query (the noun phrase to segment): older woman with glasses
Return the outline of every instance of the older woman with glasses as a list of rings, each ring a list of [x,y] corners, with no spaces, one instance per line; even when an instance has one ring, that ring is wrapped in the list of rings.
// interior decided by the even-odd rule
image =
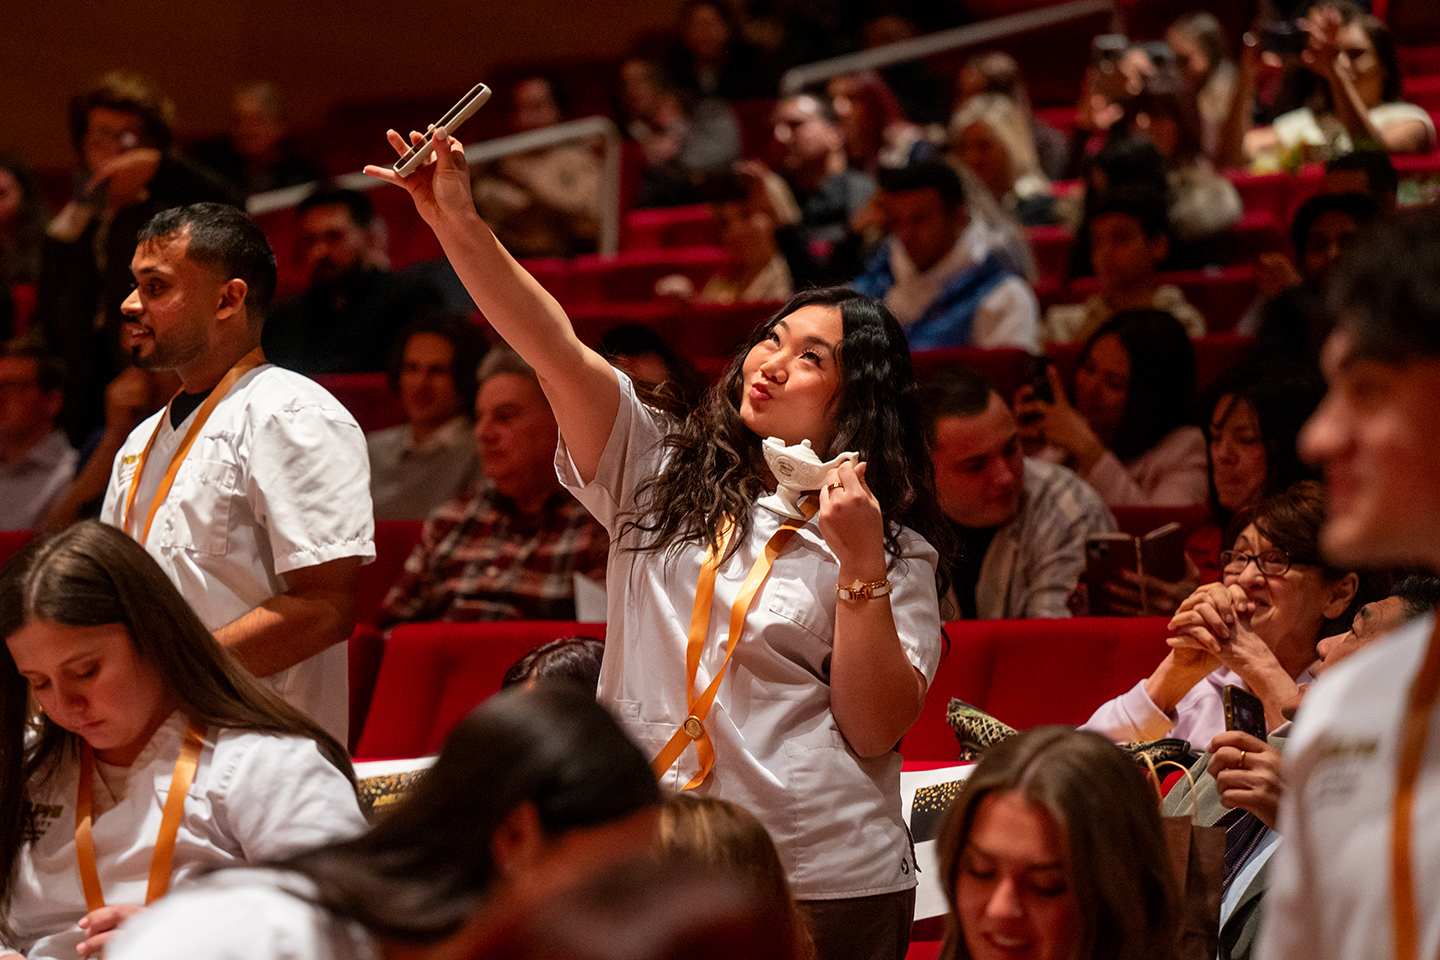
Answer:
[[[1303,481],[1243,512],[1232,527],[1241,527],[1232,549],[1221,552],[1222,580],[1199,587],[1180,606],[1171,623],[1170,652],[1152,674],[1124,694],[1101,706],[1084,726],[1120,742],[1177,737],[1203,749],[1225,726],[1222,689],[1231,684],[1246,688],[1263,702],[1269,730],[1284,724],[1280,707],[1298,693],[1298,685],[1309,681],[1308,667],[1315,661],[1318,640],[1341,630],[1353,607],[1369,598],[1358,597],[1359,575],[1323,564],[1317,539],[1325,514],[1325,489],[1315,481]]]

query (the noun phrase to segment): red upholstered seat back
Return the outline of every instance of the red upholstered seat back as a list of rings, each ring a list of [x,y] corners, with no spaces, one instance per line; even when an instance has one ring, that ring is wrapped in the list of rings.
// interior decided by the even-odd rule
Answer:
[[[410,624],[395,628],[388,636],[368,714],[354,756],[366,759],[419,757],[437,752],[451,729],[470,709],[499,690],[505,671],[529,651],[550,640],[578,634],[604,638],[605,624],[564,621],[524,621],[476,624]]]
[[[384,597],[403,571],[405,562],[420,538],[423,528],[423,521],[377,521],[375,525],[376,558],[374,562],[361,567],[357,579],[356,617],[357,623],[376,623]]]
[[[951,697],[963,700],[1022,730],[1049,723],[1082,724],[1099,705],[1126,690],[1151,672],[1164,656],[1167,618],[1150,618],[1098,618],[964,621],[946,624],[950,647],[932,684],[919,720],[901,742],[901,753],[909,760],[954,760],[959,752],[956,740],[944,717]]]

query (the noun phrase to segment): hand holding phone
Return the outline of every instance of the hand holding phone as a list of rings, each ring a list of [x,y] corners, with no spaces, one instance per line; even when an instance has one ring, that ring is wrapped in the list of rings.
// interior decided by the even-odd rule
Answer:
[[[428,160],[433,150],[433,132],[436,127],[444,127],[451,135],[491,97],[491,90],[483,83],[479,83],[427,130],[420,142],[414,145],[392,165],[392,170],[401,176],[408,176]]]
[[[1262,702],[1251,693],[1236,685],[1227,685],[1222,692],[1227,729],[1246,733],[1262,741],[1266,741],[1268,734],[1268,727]]]

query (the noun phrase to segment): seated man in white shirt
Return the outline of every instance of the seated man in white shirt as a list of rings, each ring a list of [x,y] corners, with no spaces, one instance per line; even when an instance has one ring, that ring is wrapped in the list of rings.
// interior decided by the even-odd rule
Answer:
[[[54,422],[64,404],[64,371],[58,359],[33,346],[13,342],[0,351],[0,530],[34,530],[40,523],[50,505],[62,496],[74,476],[78,455]]]
[[[956,171],[943,161],[933,160],[879,172],[879,202],[890,233],[864,272],[850,285],[857,291],[883,301],[906,330],[912,350],[967,346],[988,348],[1013,347],[1038,352],[1039,311],[1037,298],[1005,251],[995,246],[996,233],[968,215],[963,185]]]
[[[371,491],[376,521],[422,520],[473,484],[481,472],[468,411],[473,410],[477,385],[476,372],[487,346],[479,328],[461,315],[433,314],[416,319],[399,334],[388,373],[389,385],[397,395],[407,422],[394,427],[369,433],[366,437],[371,467]]]
[[[1051,618],[1071,616],[1067,601],[1085,567],[1085,542],[1091,537],[1117,529],[1109,509],[1091,487],[1067,468],[1022,456],[1015,416],[982,374],[958,367],[937,374],[923,385],[923,407],[931,416],[936,485],[941,507],[954,525],[960,546],[952,565],[953,609],[945,611],[947,618]]]

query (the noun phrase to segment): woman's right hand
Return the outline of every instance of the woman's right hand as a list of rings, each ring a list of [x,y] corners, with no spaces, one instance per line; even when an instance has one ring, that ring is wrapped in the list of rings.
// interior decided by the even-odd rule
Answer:
[[[469,169],[461,142],[449,136],[443,127],[434,128],[432,157],[407,177],[402,177],[390,167],[368,165],[363,169],[366,174],[405,189],[410,195],[422,219],[434,230],[441,220],[458,215],[476,215],[471,189]],[[418,144],[424,139],[421,133],[412,130],[409,142],[394,129],[387,131],[387,138],[398,156],[406,154],[412,144]]]
[[[1221,654],[1222,648],[1231,638],[1235,625],[1242,620],[1247,623],[1255,607],[1242,588],[1235,584],[1212,583],[1200,586],[1182,603],[1168,627],[1177,637],[1184,638],[1217,657]]]

